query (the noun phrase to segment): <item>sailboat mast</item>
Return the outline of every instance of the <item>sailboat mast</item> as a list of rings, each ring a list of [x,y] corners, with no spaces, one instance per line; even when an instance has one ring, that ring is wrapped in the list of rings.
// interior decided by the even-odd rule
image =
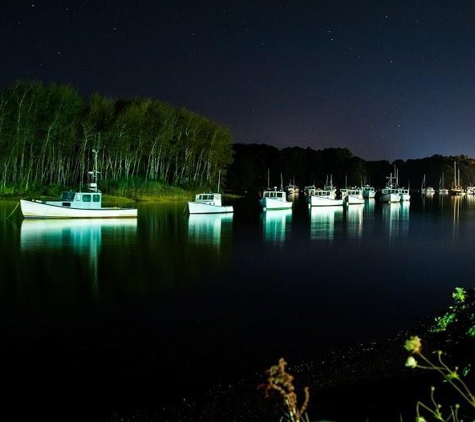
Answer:
[[[454,161],[454,189],[457,185],[457,174],[456,165],[456,161]]]

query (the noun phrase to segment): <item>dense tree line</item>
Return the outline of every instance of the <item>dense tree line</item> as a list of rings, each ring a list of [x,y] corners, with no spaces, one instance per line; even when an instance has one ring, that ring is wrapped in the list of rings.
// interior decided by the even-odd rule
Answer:
[[[475,185],[475,160],[464,155],[452,157],[446,157],[439,155],[420,159],[398,160],[392,163],[386,160],[378,161],[366,161],[355,156],[347,148],[329,148],[321,150],[315,150],[308,148],[295,147],[280,149],[264,144],[235,144],[233,147],[235,152],[233,163],[229,166],[227,174],[227,188],[234,190],[258,191],[268,186],[280,186],[282,181],[284,185],[293,182],[301,187],[313,184],[321,187],[325,182],[326,178],[332,175],[334,184],[339,187],[360,185],[362,183],[369,183],[379,188],[385,185],[387,176],[394,171],[394,164],[397,167],[400,185],[416,189],[421,187],[422,179],[426,174],[426,186],[432,186],[438,189],[440,178],[444,175],[445,187],[450,188],[454,178],[454,160],[460,171],[463,186]]]
[[[228,129],[198,114],[152,99],[115,100],[95,94],[85,101],[72,86],[53,84],[46,85],[38,81],[19,81],[0,92],[0,191],[12,190],[23,191],[46,185],[72,185],[82,182],[88,171],[92,169],[92,149],[99,150],[98,165],[102,179],[126,180],[136,178],[144,181],[153,180],[184,187],[202,186],[212,182],[216,184],[218,172],[232,161],[232,136]]]

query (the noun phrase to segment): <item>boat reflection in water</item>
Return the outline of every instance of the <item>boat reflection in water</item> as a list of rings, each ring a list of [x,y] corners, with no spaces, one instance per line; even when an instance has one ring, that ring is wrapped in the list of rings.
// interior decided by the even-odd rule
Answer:
[[[274,210],[261,213],[261,217],[263,222],[263,229],[264,239],[269,242],[278,243],[283,243],[285,240],[287,234],[290,230],[290,226],[292,219],[292,209],[285,209],[281,210]]]
[[[409,214],[410,202],[407,201],[399,203],[386,203],[382,204],[382,213],[383,221],[386,221],[388,225],[389,236],[391,237],[397,235],[407,235],[409,226]]]
[[[219,213],[217,214],[190,214],[188,221],[188,238],[191,243],[219,246],[221,243],[223,235],[231,233],[232,229],[233,213]]]
[[[364,211],[367,212],[374,212],[375,208],[375,202],[376,202],[374,198],[368,198],[370,199],[366,199],[364,205]]]
[[[137,219],[124,218],[120,219],[109,219],[99,218],[97,219],[23,219],[21,226],[20,243],[22,252],[30,252],[43,254],[47,252],[57,252],[66,253],[71,252],[88,258],[88,263],[94,284],[97,289],[98,275],[98,265],[99,255],[103,241],[103,237],[107,237],[107,242],[123,248],[127,239],[135,238],[137,230]]]
[[[125,218],[123,219],[108,219],[100,218],[98,219],[23,219],[21,226],[21,249],[24,251],[41,251],[55,249],[70,249],[75,252],[82,253],[87,252],[93,254],[101,249],[102,235],[106,233],[112,237],[119,235],[121,239],[124,234],[136,234],[137,228],[137,220]]]
[[[310,238],[313,240],[331,240],[334,238],[335,222],[341,222],[343,219],[343,207],[339,206],[329,206],[325,207],[312,207],[310,210],[311,225],[310,223]]]
[[[452,195],[450,199],[451,199],[452,207],[452,211],[453,231],[453,235],[455,238],[458,234],[458,229],[460,217],[460,211],[461,207],[462,197],[457,195]]]
[[[346,207],[346,220],[347,234],[351,237],[361,237],[363,230],[363,213],[365,206],[364,204],[357,204]]]

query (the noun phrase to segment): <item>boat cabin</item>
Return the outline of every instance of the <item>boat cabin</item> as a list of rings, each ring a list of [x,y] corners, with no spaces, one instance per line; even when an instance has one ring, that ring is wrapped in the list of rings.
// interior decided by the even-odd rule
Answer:
[[[64,191],[62,193],[59,201],[44,201],[46,204],[64,207],[86,209],[100,209],[102,205],[102,192],[86,192]]]
[[[286,193],[283,191],[272,190],[268,190],[263,192],[263,198],[271,198],[275,199],[286,200]]]
[[[222,201],[221,194],[217,193],[200,193],[195,196],[195,202],[213,205],[220,206],[222,205]]]

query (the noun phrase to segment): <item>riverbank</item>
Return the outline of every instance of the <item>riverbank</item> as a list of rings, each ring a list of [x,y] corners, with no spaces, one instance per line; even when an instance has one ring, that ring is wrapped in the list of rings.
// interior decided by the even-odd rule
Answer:
[[[414,421],[416,401],[428,398],[432,379],[425,374],[417,373],[408,369],[404,365],[407,355],[402,346],[407,333],[400,333],[392,338],[388,338],[383,341],[359,345],[349,349],[338,351],[314,361],[305,361],[294,365],[290,362],[287,369],[290,374],[294,376],[299,403],[303,402],[303,387],[308,386],[310,390],[310,403],[308,409],[309,420],[313,422],[320,421],[352,422],[385,421],[401,422],[400,415],[404,416],[404,421]],[[245,377],[234,383],[217,385],[204,392],[200,392],[196,396],[184,397],[175,403],[164,403],[153,410],[118,412],[103,419],[108,422],[149,421],[172,422],[221,422],[225,421],[248,422],[279,422],[282,416],[282,405],[280,397],[276,394],[266,398],[263,389],[257,388],[266,381],[266,372],[264,367],[262,372]],[[269,366],[278,363],[270,361]]]
[[[383,421],[406,422],[415,420],[417,403],[421,402],[432,408],[431,387],[436,386],[435,401],[442,406],[444,416],[449,417],[450,408],[457,403],[462,404],[458,421],[473,414],[473,410],[443,378],[439,372],[416,368],[410,368],[405,365],[410,354],[405,348],[405,343],[412,336],[416,335],[422,338],[424,354],[436,362],[436,350],[443,350],[445,362],[452,368],[461,365],[460,373],[473,363],[473,341],[465,341],[463,333],[458,333],[456,342],[449,340],[460,328],[459,323],[465,318],[463,314],[474,306],[472,291],[470,300],[457,309],[462,302],[457,303],[438,316],[429,318],[406,330],[399,331],[393,336],[335,351],[327,355],[300,362],[288,362],[287,372],[294,377],[294,383],[299,405],[303,403],[305,386],[309,386],[310,400],[307,413],[311,422],[364,422]],[[283,408],[282,397],[274,391],[267,398],[263,386],[267,381],[266,367],[261,372],[247,375],[235,382],[218,384],[204,391],[200,391],[193,395],[184,395],[174,403],[166,402],[160,403],[160,394],[157,394],[157,405],[154,410],[122,411],[106,416],[101,420],[108,422],[156,421],[165,422],[221,422],[225,421],[246,422],[282,422]],[[435,332],[433,327],[452,314],[456,314],[454,328]],[[471,385],[475,385],[473,374],[464,374],[464,379]],[[269,361],[268,367],[278,364]]]
[[[174,191],[140,192],[141,191],[103,193],[103,201],[106,206],[111,206],[129,204],[141,202],[166,202],[189,201],[193,200],[196,194],[201,192],[205,192],[207,190],[172,190]],[[16,193],[0,193],[0,201],[19,201],[20,199],[27,198],[46,199],[51,200],[55,199],[60,195],[53,192],[50,193],[30,192],[26,194]],[[224,193],[221,196],[226,200],[242,198],[244,196],[233,193],[228,194]]]

